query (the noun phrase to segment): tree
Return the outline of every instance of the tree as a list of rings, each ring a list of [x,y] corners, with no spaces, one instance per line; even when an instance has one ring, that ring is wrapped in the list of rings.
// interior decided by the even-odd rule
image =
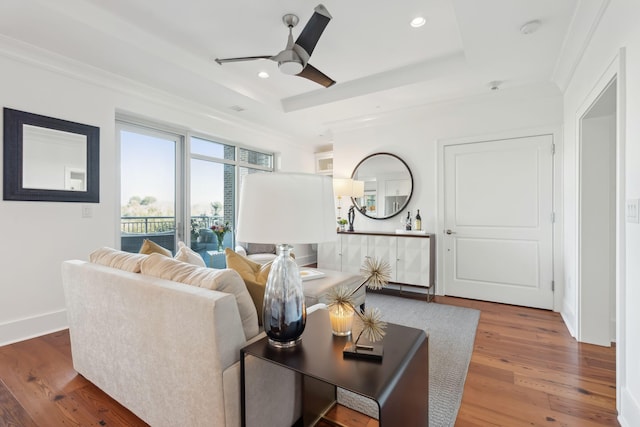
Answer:
[[[140,205],[147,206],[152,204],[156,202],[157,199],[155,197],[151,196],[146,196],[145,198],[140,201]]]
[[[168,206],[164,206],[167,204],[158,204],[156,198],[152,196],[146,196],[142,198],[139,196],[131,196],[127,205],[121,207],[121,215],[129,217],[146,217],[169,216],[173,216],[173,210]]]
[[[221,210],[223,206],[221,202],[217,201],[212,203],[211,202],[211,207],[213,210],[213,216],[218,216],[219,214],[220,208]]]

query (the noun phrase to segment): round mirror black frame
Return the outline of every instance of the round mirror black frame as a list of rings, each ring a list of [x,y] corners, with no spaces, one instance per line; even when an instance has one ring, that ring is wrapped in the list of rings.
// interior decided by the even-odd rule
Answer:
[[[360,166],[368,160],[376,156],[389,156],[398,160],[406,169],[409,175],[411,187],[408,196],[402,205],[396,211],[391,214],[379,217],[367,215],[366,206],[360,206],[355,198],[351,198],[352,203],[361,214],[368,218],[379,220],[389,219],[401,213],[408,205],[411,199],[413,193],[414,183],[413,176],[411,170],[406,163],[406,162],[399,157],[397,155],[385,152],[380,152],[378,153],[374,153],[366,157],[359,162],[354,169],[351,178],[356,180],[356,175]]]

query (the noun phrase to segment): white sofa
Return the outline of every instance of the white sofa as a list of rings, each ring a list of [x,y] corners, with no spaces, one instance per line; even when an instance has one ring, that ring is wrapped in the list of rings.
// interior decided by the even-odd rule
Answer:
[[[272,244],[255,244],[238,242],[237,246],[234,248],[235,252],[251,260],[260,264],[265,264],[274,260],[277,256],[277,252],[276,245]]]
[[[233,294],[208,289],[89,262],[74,260],[62,263],[62,275],[68,316],[73,362],[75,370],[152,426],[240,426],[240,348],[249,342],[262,337],[263,332],[247,339],[236,298]],[[300,377],[292,372],[257,359],[246,358],[247,379],[247,426],[290,426],[299,419],[301,409],[299,405]],[[228,277],[240,276],[233,270],[222,270]]]

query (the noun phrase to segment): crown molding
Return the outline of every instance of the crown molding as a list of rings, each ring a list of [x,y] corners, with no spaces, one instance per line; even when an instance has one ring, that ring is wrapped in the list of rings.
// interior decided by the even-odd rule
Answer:
[[[150,103],[222,123],[232,127],[239,128],[260,138],[278,139],[282,142],[294,146],[307,148],[308,144],[301,142],[295,135],[231,114],[208,105],[197,102],[145,84],[66,57],[58,54],[0,34],[0,55],[10,59],[78,81],[113,91],[122,95],[135,97]],[[117,112],[122,110],[116,105]]]
[[[318,90],[282,99],[282,107],[284,112],[291,112],[327,104],[377,92],[421,82],[427,80],[431,80],[460,72],[466,69],[467,63],[463,52],[457,52],[450,55],[375,74],[362,78],[338,84],[331,88]]]
[[[583,57],[586,50],[606,10],[610,3],[610,0],[580,0],[576,8],[562,46],[555,66],[552,75],[552,81],[556,83],[561,91],[565,91]]]
[[[412,120],[421,120],[425,115],[440,114],[459,111],[462,106],[500,104],[518,101],[524,99],[540,99],[561,97],[562,93],[553,82],[537,82],[495,91],[488,92],[484,89],[473,94],[469,94],[453,98],[435,100],[431,102],[380,113],[360,116],[349,119],[324,123],[331,132],[335,134],[363,129],[395,124]]]

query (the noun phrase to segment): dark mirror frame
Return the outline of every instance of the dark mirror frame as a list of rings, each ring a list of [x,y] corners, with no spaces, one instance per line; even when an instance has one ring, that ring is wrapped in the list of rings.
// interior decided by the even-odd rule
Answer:
[[[377,152],[369,155],[360,161],[355,167],[350,178],[354,179],[359,167],[365,162],[372,157],[381,155],[390,156],[396,159],[401,162],[408,172],[411,183],[411,191],[405,202],[395,213],[381,217],[376,217],[367,215],[357,203],[355,199],[352,196],[351,200],[357,211],[361,213],[365,217],[376,220],[383,220],[387,219],[392,218],[400,214],[408,205],[410,201],[413,194],[414,188],[414,182],[413,175],[410,169],[405,161],[396,155],[391,153],[385,152]]]
[[[99,203],[99,128],[97,127],[35,114],[12,109],[5,107],[3,116],[4,124],[4,143],[3,200],[34,201],[69,202]],[[87,191],[75,191],[23,188],[23,128],[24,124],[55,130],[78,134],[86,136],[87,142],[86,158],[87,176]]]

